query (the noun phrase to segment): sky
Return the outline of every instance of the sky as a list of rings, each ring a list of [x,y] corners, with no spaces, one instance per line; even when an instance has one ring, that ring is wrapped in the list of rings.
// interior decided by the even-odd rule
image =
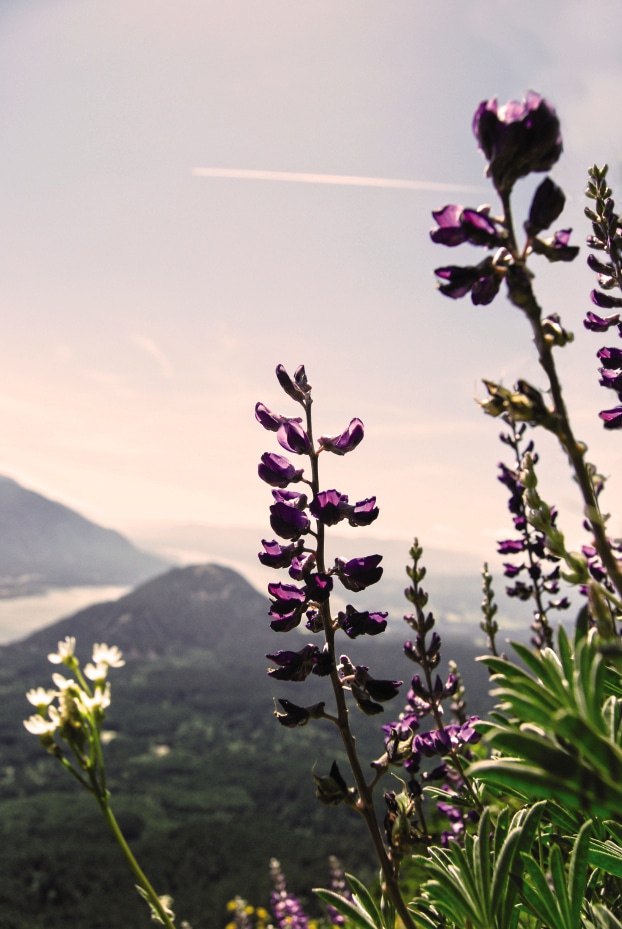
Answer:
[[[303,362],[313,387],[316,434],[338,434],[355,415],[365,421],[366,439],[351,456],[323,461],[322,481],[357,500],[376,494],[381,513],[374,534],[485,556],[509,527],[504,489],[495,480],[497,463],[506,453],[498,441],[499,423],[484,416],[474,401],[484,377],[511,385],[520,376],[542,387],[526,322],[502,296],[487,308],[446,299],[435,290],[433,267],[477,257],[469,245],[451,252],[429,242],[430,212],[452,201],[474,206],[494,201],[470,124],[482,98],[519,99],[531,88],[547,96],[560,114],[566,150],[552,174],[569,198],[560,225],[573,227],[576,244],[584,242],[583,192],[588,164],[610,162],[612,183],[622,188],[622,121],[611,117],[622,94],[622,5],[612,2],[468,0],[304,0],[3,0],[0,6],[1,219],[0,226],[0,471],[104,524],[128,532],[157,523],[266,528],[270,493],[255,472],[262,452],[281,450],[253,419],[257,400],[289,416],[296,412],[273,376],[279,362],[291,371]],[[596,415],[611,399],[597,384],[596,352],[602,342],[581,327],[593,282],[583,251],[573,266],[535,262],[537,292],[548,312],[559,312],[577,340],[557,356],[576,430],[607,475],[619,461],[619,436],[602,430]],[[580,542],[581,508],[563,456],[545,436],[542,442],[542,491],[562,510],[561,528]],[[619,474],[609,482],[607,505],[615,512],[622,497]],[[516,208],[526,210],[535,182],[527,179],[519,189]]]

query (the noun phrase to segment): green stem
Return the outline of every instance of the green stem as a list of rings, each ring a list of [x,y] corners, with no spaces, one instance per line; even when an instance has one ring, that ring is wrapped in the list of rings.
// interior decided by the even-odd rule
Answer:
[[[561,385],[556,368],[551,345],[545,338],[541,321],[542,311],[536,299],[530,282],[525,281],[522,303],[515,302],[510,293],[510,300],[525,313],[531,325],[539,362],[547,377],[557,423],[556,433],[559,441],[570,461],[585,504],[585,514],[593,533],[594,543],[606,572],[618,592],[622,597],[622,573],[607,538],[604,522],[591,478],[584,458],[585,446],[578,443],[574,436],[563,397]],[[509,247],[517,261],[516,237],[514,231],[509,194],[502,196]]]
[[[138,884],[146,894],[149,902],[167,929],[176,929],[175,925],[166,912],[156,892],[140,867],[127,842],[105,797],[97,796],[97,800],[103,815],[135,878]]]

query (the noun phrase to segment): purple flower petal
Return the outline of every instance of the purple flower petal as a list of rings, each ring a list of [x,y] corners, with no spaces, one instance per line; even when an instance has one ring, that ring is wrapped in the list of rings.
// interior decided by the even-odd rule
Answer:
[[[345,562],[340,559],[335,560],[335,571],[345,588],[354,592],[360,591],[380,580],[384,569],[379,566],[382,559],[382,555],[372,555],[359,558],[355,558]]]
[[[496,99],[481,102],[474,116],[473,130],[482,151],[488,161],[488,173],[500,194],[509,193],[517,179],[534,172],[548,171],[555,163],[563,150],[559,122],[554,109],[538,94],[530,91],[523,102],[512,101],[499,108]]]
[[[597,356],[605,369],[611,369],[622,368],[622,349],[619,349],[611,347],[603,347],[597,352]]]
[[[289,375],[283,365],[279,364],[276,369],[276,375],[280,385],[287,394],[293,399],[298,402],[303,403],[311,389],[307,381],[305,370],[303,365],[299,366],[296,370],[293,381]]]
[[[309,507],[311,514],[317,519],[325,525],[334,525],[344,519],[346,514],[343,508],[348,506],[348,497],[333,489],[318,493],[313,499]]]
[[[606,332],[610,327],[618,324],[620,316],[616,314],[605,317],[600,316],[590,311],[588,311],[584,320],[583,323],[586,329],[595,332]]]
[[[277,535],[283,538],[295,541],[309,530],[310,526],[310,522],[306,514],[297,508],[284,502],[277,502],[270,507],[270,523],[273,530]]]
[[[295,558],[301,551],[303,543],[300,539],[296,544],[282,545],[275,541],[269,542],[262,539],[262,544],[264,548],[264,552],[258,553],[258,557],[261,563],[266,566],[278,569],[290,566]]]
[[[615,429],[622,428],[622,407],[618,407],[610,410],[604,410],[599,413],[600,418],[603,420],[604,427],[607,429]]]
[[[258,467],[258,474],[262,480],[274,487],[285,488],[289,483],[301,481],[303,469],[297,470],[289,460],[275,453],[264,453],[261,458],[261,462]]]
[[[594,289],[591,293],[591,301],[601,309],[622,308],[622,298],[614,297],[607,293]]]
[[[364,634],[373,636],[381,633],[386,629],[388,612],[371,612],[366,611],[360,612],[350,605],[347,605],[345,613],[340,611],[338,615],[339,624],[344,631],[350,638],[355,638]]]
[[[364,435],[364,427],[362,421],[357,418],[353,418],[346,429],[339,436],[322,436],[319,441],[320,445],[327,451],[333,452],[338,455],[343,455],[351,451],[358,446],[362,440]]]
[[[307,434],[300,424],[300,421],[286,421],[279,426],[277,433],[277,439],[280,445],[288,451],[295,454],[308,454],[311,450],[311,443]]]
[[[301,418],[289,418],[272,412],[263,403],[257,403],[255,407],[255,416],[258,422],[267,430],[276,432],[283,423],[290,421],[297,422],[301,422]]]

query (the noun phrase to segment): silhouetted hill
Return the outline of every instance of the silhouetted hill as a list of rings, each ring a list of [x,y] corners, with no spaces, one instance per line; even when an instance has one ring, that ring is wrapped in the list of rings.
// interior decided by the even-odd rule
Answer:
[[[23,487],[12,479],[0,476],[0,596],[12,596],[44,590],[49,587],[119,584],[135,584],[162,571],[168,565],[165,560],[139,550],[118,532],[98,526],[71,509]]]
[[[139,586],[130,593],[115,601],[95,604],[32,634],[22,642],[6,647],[17,651],[43,654],[55,650],[57,642],[70,635],[77,638],[81,652],[88,651],[93,642],[105,642],[119,646],[127,658],[160,658],[172,651],[178,653],[200,649],[218,653],[221,658],[242,652],[251,655],[271,644],[267,615],[267,597],[260,594],[239,573],[224,567],[211,564],[172,569]]]

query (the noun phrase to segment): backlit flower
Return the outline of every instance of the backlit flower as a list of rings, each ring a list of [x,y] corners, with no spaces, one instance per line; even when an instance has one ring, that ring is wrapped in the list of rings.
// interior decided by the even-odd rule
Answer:
[[[547,171],[556,163],[562,153],[562,143],[559,121],[554,109],[538,94],[529,91],[524,101],[512,101],[499,107],[496,99],[482,102],[476,111],[473,122],[473,130],[482,151],[488,162],[487,174],[491,177],[498,192],[503,195],[509,193],[517,180],[533,172]]]
[[[347,428],[340,434],[336,436],[322,436],[319,441],[320,445],[327,451],[333,452],[334,454],[343,455],[353,450],[362,441],[364,434],[364,427],[362,421],[357,418],[353,418],[350,422]]]

